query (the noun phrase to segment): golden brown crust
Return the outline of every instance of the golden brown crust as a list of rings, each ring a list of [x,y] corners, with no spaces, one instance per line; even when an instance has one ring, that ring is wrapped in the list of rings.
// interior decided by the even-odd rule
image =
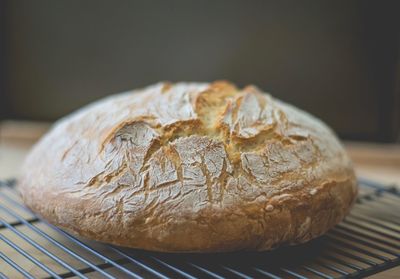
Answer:
[[[283,244],[301,243],[321,235],[345,217],[356,197],[357,186],[350,160],[332,131],[317,119],[302,111],[275,99],[251,85],[241,90],[226,82],[210,83],[160,83],[141,90],[119,94],[97,102],[59,121],[53,128],[33,149],[26,160],[18,186],[26,205],[52,223],[84,237],[114,244],[151,250],[174,252],[196,252],[229,251],[244,249],[269,250]]]

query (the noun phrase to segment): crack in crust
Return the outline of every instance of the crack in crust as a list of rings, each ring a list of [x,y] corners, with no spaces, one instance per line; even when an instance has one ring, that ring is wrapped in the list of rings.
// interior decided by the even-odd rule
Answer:
[[[152,189],[161,189],[167,187],[174,187],[178,182],[182,187],[189,185],[205,186],[207,190],[207,202],[223,201],[228,179],[243,176],[254,186],[261,187],[266,184],[277,184],[289,177],[301,179],[306,176],[296,174],[294,168],[288,168],[292,162],[302,163],[304,167],[313,168],[323,156],[309,134],[304,134],[304,123],[297,123],[290,120],[280,106],[276,105],[271,97],[261,93],[255,86],[249,86],[240,91],[234,85],[223,82],[217,82],[196,92],[189,87],[185,90],[180,86],[176,89],[178,93],[173,105],[181,104],[180,110],[172,112],[168,105],[162,106],[161,102],[166,99],[154,100],[150,109],[136,119],[130,120],[116,126],[103,142],[102,146],[112,145],[112,149],[126,154],[121,165],[108,172],[102,172],[92,178],[85,186],[98,186],[120,180],[128,171],[134,176],[141,176],[143,179],[135,179],[142,185],[135,185],[145,193]],[[204,158],[213,152],[207,150],[208,146],[214,141],[220,143],[223,160],[217,177],[210,177],[209,168],[215,167],[215,162]],[[203,154],[189,154],[191,150],[176,151],[183,142],[187,148],[197,150],[195,146],[203,141],[209,142],[204,147]],[[161,95],[171,95],[175,85],[165,84],[160,87]],[[274,143],[279,143],[280,157],[273,159],[267,150],[275,146]],[[299,154],[294,150],[296,146],[313,149],[312,154]],[[160,115],[179,118],[166,124],[157,120]],[[274,172],[274,164],[286,161],[286,169]],[[159,110],[156,115],[150,114],[156,106]],[[299,128],[303,128],[302,133],[296,133]],[[281,154],[285,154],[291,158],[283,158]],[[151,177],[162,177],[157,180]],[[279,180],[273,177],[279,175]],[[284,150],[293,150],[285,153]]]

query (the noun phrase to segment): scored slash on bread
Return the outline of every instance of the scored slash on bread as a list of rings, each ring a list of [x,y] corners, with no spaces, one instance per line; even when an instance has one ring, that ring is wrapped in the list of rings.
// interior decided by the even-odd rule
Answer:
[[[212,252],[242,250],[270,250],[280,245],[301,243],[321,235],[344,218],[354,201],[357,193],[357,184],[351,163],[342,146],[332,131],[318,119],[251,86],[240,89],[227,82],[208,83],[161,83],[141,89],[111,96],[83,108],[57,122],[51,131],[37,143],[26,159],[18,187],[25,203],[33,210],[52,223],[81,236],[118,245],[151,250],[173,252]]]

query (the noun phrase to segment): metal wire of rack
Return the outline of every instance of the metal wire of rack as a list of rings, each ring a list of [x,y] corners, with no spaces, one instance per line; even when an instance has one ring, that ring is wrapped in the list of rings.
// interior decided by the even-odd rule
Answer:
[[[400,193],[394,188],[388,188],[370,181],[360,180],[361,190],[358,200],[350,215],[342,222],[324,236],[303,245],[283,248],[270,252],[245,252],[210,254],[177,254],[157,253],[119,247],[81,239],[47,223],[24,206],[14,188],[15,181],[0,181],[0,278],[214,278],[328,278],[361,277],[376,273],[400,264]]]

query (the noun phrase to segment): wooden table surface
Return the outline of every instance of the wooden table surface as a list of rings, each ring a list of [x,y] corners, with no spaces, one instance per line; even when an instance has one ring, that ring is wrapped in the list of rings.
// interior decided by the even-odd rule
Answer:
[[[384,184],[391,185],[395,185],[400,188],[400,145],[388,144],[358,143],[356,142],[345,142],[345,146],[353,161],[358,176],[377,181]],[[50,125],[46,123],[11,121],[0,122],[0,180],[17,176],[22,162],[25,156],[33,144],[49,129]],[[369,278],[400,278],[400,266],[372,276]]]

